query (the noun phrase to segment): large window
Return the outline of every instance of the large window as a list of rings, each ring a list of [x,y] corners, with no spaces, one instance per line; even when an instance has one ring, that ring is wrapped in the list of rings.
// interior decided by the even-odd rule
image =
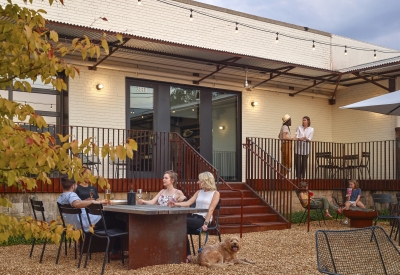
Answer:
[[[200,91],[198,90],[189,89],[171,86],[170,89],[171,122],[170,131],[178,133],[185,138],[188,143],[197,150],[199,150],[200,142],[200,126],[199,122],[200,102]]]
[[[154,92],[153,88],[148,87],[136,86],[130,86],[130,108],[129,112],[130,122],[130,129],[135,130],[153,130],[153,116],[154,112],[153,108]]]
[[[213,136],[212,140],[213,146],[213,164],[219,171],[219,175],[226,180],[237,180],[237,122],[237,106],[238,102],[237,95],[233,94],[221,93],[214,92],[212,99],[212,121],[213,129],[212,127]]]

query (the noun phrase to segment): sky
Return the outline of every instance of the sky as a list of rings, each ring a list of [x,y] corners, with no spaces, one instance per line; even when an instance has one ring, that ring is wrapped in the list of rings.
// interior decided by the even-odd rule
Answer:
[[[354,39],[359,40],[394,49],[400,50],[400,0],[196,0],[196,1],[243,12],[267,18],[319,30]]]

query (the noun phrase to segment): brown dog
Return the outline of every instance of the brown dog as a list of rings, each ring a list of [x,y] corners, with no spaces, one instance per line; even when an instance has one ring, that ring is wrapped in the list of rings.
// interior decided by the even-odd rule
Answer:
[[[220,243],[205,246],[201,252],[198,257],[198,261],[199,265],[203,266],[212,267],[219,267],[223,268],[231,265],[238,264],[255,264],[255,262],[245,259],[237,259],[237,253],[240,249],[241,245],[238,237],[231,237],[225,239]]]

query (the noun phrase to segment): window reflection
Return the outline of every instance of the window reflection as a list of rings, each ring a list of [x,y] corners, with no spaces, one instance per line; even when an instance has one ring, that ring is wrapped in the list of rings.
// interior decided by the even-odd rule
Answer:
[[[171,122],[170,128],[172,132],[176,132],[183,136],[188,143],[194,148],[199,151],[200,149],[200,133],[199,116],[200,108],[200,91],[198,90],[171,86],[170,88]]]

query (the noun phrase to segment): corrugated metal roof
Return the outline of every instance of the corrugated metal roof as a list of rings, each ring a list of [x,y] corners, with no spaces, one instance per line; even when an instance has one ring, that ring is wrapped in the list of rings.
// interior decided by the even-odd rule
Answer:
[[[378,71],[384,71],[388,69],[391,65],[396,65],[400,64],[400,56],[396,57],[377,61],[363,64],[339,70],[342,73],[350,73],[354,72],[372,70],[374,69]]]

